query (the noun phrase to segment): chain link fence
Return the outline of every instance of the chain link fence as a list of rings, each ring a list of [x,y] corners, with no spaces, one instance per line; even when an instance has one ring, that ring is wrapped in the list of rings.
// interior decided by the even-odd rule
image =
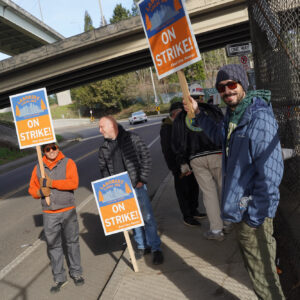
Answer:
[[[279,125],[279,133],[282,147],[289,150],[290,159],[285,160],[285,169],[284,176],[281,186],[281,198],[278,213],[275,219],[275,235],[278,245],[278,257],[277,261],[282,273],[280,277],[287,299],[300,299],[300,70],[300,32],[299,28],[300,18],[300,0],[248,0],[248,5],[255,69],[256,89],[271,89],[273,109]]]

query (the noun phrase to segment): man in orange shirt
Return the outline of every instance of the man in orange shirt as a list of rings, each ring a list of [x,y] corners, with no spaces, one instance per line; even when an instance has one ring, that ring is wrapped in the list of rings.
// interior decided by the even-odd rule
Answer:
[[[74,190],[78,188],[79,181],[76,164],[73,160],[66,157],[59,149],[58,144],[52,143],[42,146],[43,155],[43,162],[45,170],[46,178],[42,178],[39,165],[36,165],[31,176],[29,191],[33,198],[37,199],[41,199],[43,214],[44,232],[46,240],[48,253],[50,259],[55,285],[51,287],[50,292],[55,293],[59,292],[61,288],[67,284],[67,278],[64,266],[64,256],[61,236],[63,234],[66,244],[67,253],[69,264],[69,273],[76,286],[84,285],[84,279],[82,276],[82,270],[80,261],[79,228],[75,206]],[[50,204],[49,206],[44,198],[50,196]]]

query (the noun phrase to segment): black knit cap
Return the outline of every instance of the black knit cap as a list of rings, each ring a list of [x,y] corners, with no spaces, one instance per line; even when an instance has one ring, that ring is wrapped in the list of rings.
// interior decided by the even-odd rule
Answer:
[[[172,103],[169,109],[169,113],[170,113],[175,110],[178,109],[183,109],[183,105],[182,102],[176,102]]]
[[[230,64],[222,67],[219,71],[217,75],[215,87],[217,88],[217,87],[219,83],[220,82],[224,80],[233,80],[239,82],[242,86],[245,92],[246,92],[249,86],[247,75],[244,69],[241,65],[235,64]]]

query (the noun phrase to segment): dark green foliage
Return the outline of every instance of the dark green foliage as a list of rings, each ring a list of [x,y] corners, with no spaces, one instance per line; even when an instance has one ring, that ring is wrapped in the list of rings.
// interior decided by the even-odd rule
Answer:
[[[110,23],[113,24],[118,22],[122,20],[128,19],[131,15],[130,11],[123,7],[122,4],[118,4],[114,9],[112,18],[110,18]]]
[[[84,32],[90,31],[90,30],[94,29],[92,20],[88,12],[86,11],[85,10],[84,23]]]

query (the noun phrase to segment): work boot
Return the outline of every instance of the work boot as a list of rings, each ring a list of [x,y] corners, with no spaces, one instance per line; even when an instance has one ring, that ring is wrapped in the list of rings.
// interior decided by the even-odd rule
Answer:
[[[185,219],[184,217],[183,223],[188,226],[192,227],[201,226],[201,223],[196,220],[192,217],[186,217]]]
[[[54,293],[58,293],[62,287],[63,288],[68,282],[69,281],[66,281],[62,282],[55,282],[55,285],[51,287],[50,292],[54,294]]]
[[[213,240],[222,241],[224,240],[224,235],[222,231],[217,232],[219,233],[215,233],[212,231],[208,231],[204,233],[204,237],[209,240]]]
[[[135,251],[135,256],[137,260],[142,258],[143,256],[151,253],[151,249],[152,248],[148,247],[144,249],[137,249],[136,253]]]
[[[83,277],[81,276],[76,276],[71,278],[73,279],[75,285],[78,286],[82,286],[85,282]]]
[[[193,218],[200,219],[202,219],[208,216],[207,215],[206,213],[200,213],[197,209],[193,214]]]
[[[152,261],[154,265],[158,265],[163,263],[164,259],[162,251],[158,250],[156,251],[154,251],[153,254],[153,259]]]

